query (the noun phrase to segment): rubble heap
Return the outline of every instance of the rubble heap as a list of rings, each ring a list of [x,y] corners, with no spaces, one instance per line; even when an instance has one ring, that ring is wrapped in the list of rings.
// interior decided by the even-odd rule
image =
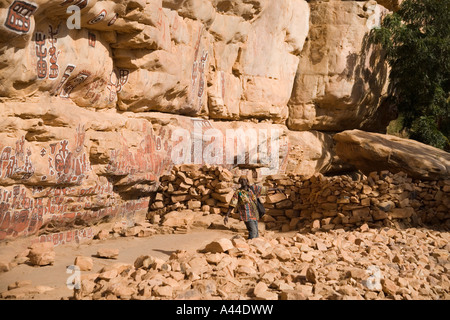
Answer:
[[[166,261],[146,254],[138,257],[133,264],[118,263],[102,268],[98,273],[82,273],[80,289],[74,289],[74,298],[79,299],[107,300],[124,299],[255,299],[264,300],[311,299],[446,299],[450,298],[449,262],[450,236],[449,232],[414,228],[399,230],[387,228],[373,229],[365,225],[348,233],[342,229],[306,234],[296,233],[292,236],[281,236],[269,231],[265,237],[247,240],[241,236],[217,239],[196,252],[176,251]]]

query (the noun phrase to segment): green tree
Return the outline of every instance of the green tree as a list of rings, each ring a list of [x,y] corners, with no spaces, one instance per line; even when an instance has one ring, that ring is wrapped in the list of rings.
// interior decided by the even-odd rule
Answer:
[[[405,0],[398,11],[387,15],[383,20],[380,27],[372,30],[371,41],[380,45],[386,50],[386,57],[391,69],[390,75],[391,93],[402,119],[402,124],[411,138],[436,147],[450,151],[449,137],[450,133],[450,0]]]

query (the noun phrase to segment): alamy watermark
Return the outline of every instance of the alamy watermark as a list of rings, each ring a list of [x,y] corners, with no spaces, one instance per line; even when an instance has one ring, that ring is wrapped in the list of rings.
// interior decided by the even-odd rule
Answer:
[[[183,164],[235,165],[245,164],[260,166],[263,174],[270,174],[279,170],[280,164],[280,142],[281,130],[277,129],[227,129],[223,131],[212,127],[206,128],[194,125],[193,132],[180,128],[176,129],[172,132],[171,139],[172,146],[171,157],[172,163],[176,165]]]
[[[73,29],[77,29],[77,30],[81,29],[81,10],[79,6],[75,5],[72,5],[67,8],[66,13],[71,15],[67,20],[66,24],[68,29],[72,30]]]
[[[75,290],[80,290],[81,288],[81,272],[79,267],[75,265],[71,265],[67,267],[66,272],[68,274],[72,274],[67,278],[66,283],[66,285],[68,289],[72,290],[77,289]]]
[[[366,280],[363,281],[363,283],[369,290],[376,291],[381,291],[382,289],[381,281],[382,277],[380,269],[376,266],[374,265],[370,265],[366,271],[369,276]]]

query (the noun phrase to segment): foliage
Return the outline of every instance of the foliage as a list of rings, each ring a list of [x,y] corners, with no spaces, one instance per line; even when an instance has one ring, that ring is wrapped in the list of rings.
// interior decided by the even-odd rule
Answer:
[[[403,119],[403,124],[411,138],[434,146],[449,151],[450,147],[449,137],[450,133],[450,0],[405,0],[398,11],[387,15],[383,20],[380,27],[372,30],[371,41],[380,45],[385,49],[387,60],[391,68],[390,79],[392,86],[392,94],[395,99],[397,107]]]

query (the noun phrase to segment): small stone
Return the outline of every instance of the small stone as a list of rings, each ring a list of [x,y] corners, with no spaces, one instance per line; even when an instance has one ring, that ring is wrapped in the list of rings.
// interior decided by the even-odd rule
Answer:
[[[205,246],[204,252],[216,253],[220,253],[225,252],[234,248],[233,244],[230,239],[223,238],[216,241],[214,241]]]
[[[142,227],[136,226],[129,228],[126,229],[125,234],[126,237],[132,237],[137,236],[142,229]]]
[[[258,283],[257,284],[254,288],[253,292],[256,297],[260,296],[268,290],[268,285],[263,282],[262,281]]]
[[[114,287],[113,293],[118,297],[123,298],[121,299],[127,298],[129,299],[134,294],[136,290],[130,286],[127,286],[127,285],[123,283],[119,283],[118,285]]]
[[[97,235],[94,237],[99,240],[104,240],[109,238],[110,236],[110,235],[109,231],[105,230],[100,230],[102,231],[99,231]]]
[[[348,272],[348,276],[356,280],[362,280],[367,278],[368,276],[368,274],[366,270],[360,269],[354,268],[356,269],[353,269]]]
[[[93,260],[91,257],[77,256],[75,259],[74,264],[80,268],[80,271],[88,271],[92,270],[93,266]]]
[[[256,285],[254,289],[254,293],[255,297],[259,300],[276,300],[278,299],[278,295],[276,293],[268,291],[268,285],[261,281]]]
[[[266,203],[269,204],[274,204],[282,201],[287,199],[285,195],[282,193],[278,192],[276,193],[267,195],[266,198]]]
[[[195,200],[190,200],[189,202],[188,200],[187,206],[188,204],[188,209],[192,210],[196,209],[200,209],[202,205],[203,204],[199,201]]]
[[[361,232],[367,232],[369,230],[369,226],[365,223],[360,227]]]
[[[312,229],[320,229],[321,225],[320,224],[320,220],[317,219],[313,221],[312,225]]]
[[[109,281],[110,280],[118,276],[118,270],[114,269],[113,269],[111,270],[110,270],[102,272],[98,275],[98,279],[105,280]]]
[[[53,243],[49,242],[42,243],[38,243],[34,244],[30,247],[30,251],[28,257],[31,265],[41,266],[51,265],[55,262],[56,253],[54,252],[54,248]]]
[[[367,291],[369,292],[366,292],[364,297],[365,297],[366,300],[376,300],[378,298],[378,294],[377,293],[372,291]]]
[[[2,272],[6,272],[10,271],[11,267],[10,269],[10,263],[6,261],[0,261],[0,273]]]
[[[97,255],[97,256],[101,258],[112,259],[117,259],[117,258],[119,254],[119,249],[114,249],[102,248],[98,250]]]
[[[327,281],[332,280],[339,280],[340,276],[340,273],[338,271],[334,270],[331,271],[326,274],[325,278]]]
[[[306,272],[306,280],[309,282],[314,284],[317,283],[318,276],[316,271],[311,267],[309,267]]]
[[[142,229],[142,231],[141,229],[137,235],[137,237],[149,237],[153,235],[154,233],[155,232],[151,229]]]
[[[389,211],[389,216],[391,216],[393,218],[402,219],[411,217],[415,212],[413,208],[411,207],[408,207],[404,208],[394,208],[390,213]]]
[[[153,294],[158,297],[170,298],[173,294],[173,287],[167,285],[165,286],[157,286],[153,288]]]
[[[301,261],[306,262],[311,262],[314,258],[314,256],[310,253],[302,253],[300,256]]]
[[[316,242],[316,246],[317,250],[323,251],[327,251],[328,249],[328,248],[324,243],[320,242]]]
[[[392,280],[388,279],[383,279],[381,280],[382,288],[383,292],[389,295],[393,296],[397,293],[398,289],[398,287]]]
[[[273,254],[281,261],[288,261],[291,259],[291,255],[289,251],[285,248],[278,247],[273,250]]]
[[[301,293],[307,297],[308,297],[312,296],[313,292],[313,286],[309,285],[304,285],[297,283],[296,286],[296,290],[297,290]]]
[[[280,295],[280,300],[306,300],[307,297],[301,292],[297,290],[283,290]]]
[[[24,280],[22,281],[16,281],[15,283],[8,285],[8,290],[12,290],[14,289],[23,287],[31,285],[33,283],[29,280]]]

